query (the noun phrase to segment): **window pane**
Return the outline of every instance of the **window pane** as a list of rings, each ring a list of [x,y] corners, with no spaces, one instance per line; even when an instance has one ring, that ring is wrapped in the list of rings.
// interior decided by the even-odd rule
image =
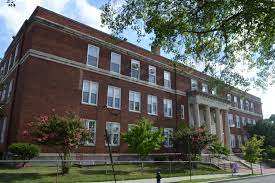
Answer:
[[[91,96],[91,104],[96,104],[97,102],[97,95],[92,93]]]
[[[88,55],[88,65],[97,67],[97,57],[91,56],[92,55]]]
[[[108,97],[108,105],[109,107],[113,107],[113,97]]]
[[[120,108],[120,99],[119,98],[115,98],[115,108]]]
[[[98,64],[99,48],[92,45],[89,45],[88,48],[88,65],[95,66],[96,68]]]
[[[111,71],[118,73],[120,73],[120,65],[115,63],[111,63]]]

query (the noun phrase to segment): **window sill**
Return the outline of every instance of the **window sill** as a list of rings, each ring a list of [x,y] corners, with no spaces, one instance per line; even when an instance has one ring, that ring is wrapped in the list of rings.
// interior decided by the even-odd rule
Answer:
[[[153,116],[158,116],[158,114],[148,113],[146,114]]]
[[[93,144],[84,144],[85,147],[95,147],[97,145]]]
[[[129,110],[129,112],[140,113],[142,112],[140,111]]]
[[[121,110],[121,108],[115,108],[108,106],[107,107],[108,109],[119,110]]]
[[[93,104],[82,102],[81,103],[81,104],[86,105],[93,106],[97,106],[97,104]]]

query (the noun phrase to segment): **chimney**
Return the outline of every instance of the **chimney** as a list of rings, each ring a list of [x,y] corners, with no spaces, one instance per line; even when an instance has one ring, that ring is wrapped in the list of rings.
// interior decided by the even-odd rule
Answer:
[[[153,54],[160,55],[160,48],[162,48],[158,45],[156,45],[152,44],[151,47],[151,51]]]

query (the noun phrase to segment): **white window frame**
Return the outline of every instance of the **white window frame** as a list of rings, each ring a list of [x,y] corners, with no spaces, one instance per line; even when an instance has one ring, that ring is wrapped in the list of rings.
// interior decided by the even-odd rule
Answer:
[[[246,100],[245,103],[245,107],[247,111],[250,111],[250,104],[248,100]]]
[[[141,94],[140,92],[132,91],[130,89],[129,94],[129,107],[128,107],[130,112],[136,112],[140,113],[141,109]],[[132,101],[134,105],[133,104],[134,109],[129,108],[131,107],[130,102]],[[136,102],[138,102],[138,109],[140,110],[135,110],[136,108]],[[130,100],[131,95],[133,96],[133,100]],[[137,101],[136,99],[137,96]]]
[[[163,99],[163,108],[164,112],[163,110],[164,114],[164,117],[171,118],[173,117],[173,104],[172,100],[168,99]],[[168,112],[167,114],[169,107],[170,105],[171,107],[171,116],[169,116]],[[167,106],[167,110],[166,112],[165,106]]]
[[[241,128],[241,125],[240,122],[241,124],[240,120],[240,116],[236,115],[236,126],[237,128]]]
[[[3,123],[2,130],[0,133],[1,133],[0,136],[0,144],[4,143],[5,137],[6,127],[7,123],[6,125],[7,121],[7,117],[1,118],[4,119],[0,121]]]
[[[107,97],[107,106],[108,108],[120,110],[121,108],[121,88],[109,85],[108,84]],[[112,99],[113,97],[113,102],[112,106],[109,106],[108,100],[109,94],[109,89],[113,89],[113,94]],[[119,108],[115,107],[115,97],[116,99],[115,94],[115,90],[118,90],[119,92],[119,107],[117,107]]]
[[[191,79],[191,91],[198,91],[198,80],[194,79]]]
[[[234,96],[233,98],[235,108],[236,107],[238,107],[238,100],[237,96]]]
[[[117,53],[113,52],[111,52],[111,56],[110,69],[111,72],[114,73],[120,74],[121,72],[121,55]],[[117,72],[112,70],[112,63],[118,64],[119,66],[119,71]],[[117,58],[120,60],[115,60],[115,58]]]
[[[157,116],[158,114],[158,100],[157,96],[149,95],[147,95],[147,112],[149,115],[153,115]],[[154,100],[156,100],[156,110],[154,114],[153,112],[153,108],[154,110],[153,104],[154,106]],[[150,108],[149,106],[151,106],[151,112],[152,110],[151,114],[149,108]]]
[[[7,98],[9,99],[11,95],[13,87],[13,80],[14,79],[10,80],[8,91]]]
[[[184,111],[185,113],[184,106],[185,105],[181,105],[181,119],[185,119],[185,114]]]
[[[88,66],[95,67],[99,68],[98,67],[99,63],[99,58],[100,48],[96,46],[89,44],[88,43],[87,56],[87,62],[86,62]],[[92,55],[95,56],[97,59],[97,65],[96,66],[92,65],[90,65],[88,61],[89,61],[88,55],[89,57],[89,52],[90,48],[94,48],[97,49],[96,53],[97,51],[96,55]]]
[[[250,104],[250,110],[251,112],[255,112],[254,103],[252,101]]]
[[[206,83],[202,83],[202,92],[207,93],[208,93],[208,85]]]
[[[227,96],[227,100],[231,102],[232,100],[232,95],[228,93]]]
[[[164,147],[169,148],[173,147],[173,128],[164,128]],[[168,141],[167,143],[165,142]],[[168,135],[170,136],[167,136]]]
[[[228,114],[228,123],[230,127],[235,127],[233,114]]]
[[[246,126],[246,121],[245,117],[242,117],[242,125],[245,126]]]
[[[83,80],[82,85],[82,99],[81,103],[84,104],[95,106],[97,106],[98,100],[98,94],[99,84],[96,82],[87,80]],[[84,97],[83,92],[84,94],[84,84],[85,82],[89,83],[89,89],[88,102],[83,101]],[[91,86],[96,86],[96,103],[92,103],[91,100],[91,94],[93,90],[93,87]]]
[[[170,88],[170,90],[172,86],[171,77],[171,72],[167,71],[164,71],[164,87],[166,88]]]
[[[217,88],[215,86],[213,89],[212,87],[211,93],[212,95],[216,95],[217,93]]]
[[[156,74],[156,67],[151,65],[149,65],[148,70],[148,81],[149,83],[156,84],[156,79],[157,81]],[[150,75],[152,77],[154,77],[154,81],[153,83],[150,79]],[[151,72],[149,71],[153,70],[153,74],[151,74]]]
[[[111,135],[110,140],[110,146],[119,146],[120,144],[120,123],[116,122],[106,122],[106,126],[105,128],[107,129],[108,135]],[[108,125],[110,125],[108,124],[115,125],[118,127],[118,132],[113,133],[113,131],[112,129],[112,133],[109,133]],[[118,143],[116,144],[113,143],[113,139],[115,134],[118,134]],[[105,141],[105,145],[107,145],[107,141]]]
[[[93,139],[94,142],[92,143],[88,141],[85,142],[85,145],[88,146],[95,146],[96,144],[96,120],[85,119],[84,121],[85,125],[85,128],[90,131],[91,139]],[[89,125],[90,125],[90,122],[94,123],[94,127],[92,130]]]
[[[139,61],[132,59],[131,62],[131,78],[133,78],[139,80],[140,78],[140,61]],[[133,69],[133,64],[137,64],[138,66],[138,78],[137,78],[133,76],[133,72],[134,68]]]
[[[240,107],[243,111],[244,109],[244,103],[243,99],[240,99]]]

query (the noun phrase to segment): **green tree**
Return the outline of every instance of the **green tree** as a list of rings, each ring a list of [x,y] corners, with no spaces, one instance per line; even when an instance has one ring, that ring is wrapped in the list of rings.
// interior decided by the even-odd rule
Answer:
[[[90,134],[88,130],[84,126],[83,121],[75,114],[71,113],[67,113],[63,116],[61,116],[56,114],[48,116],[41,116],[35,119],[35,122],[31,122],[27,124],[27,129],[22,133],[25,135],[31,137],[34,142],[41,145],[45,145],[49,147],[54,149],[59,155],[61,159],[62,163],[62,173],[65,174],[69,173],[70,165],[71,164],[66,161],[70,159],[70,154],[78,149],[80,145],[84,144],[90,138]]]
[[[153,129],[153,127],[152,123],[149,119],[145,118],[142,118],[136,122],[126,133],[122,135],[122,139],[128,144],[128,148],[130,152],[137,153],[141,159],[145,158],[148,154],[152,152],[160,149],[164,140],[162,129],[156,130]]]
[[[264,137],[255,135],[253,137],[248,140],[245,144],[241,146],[241,149],[244,156],[244,159],[251,164],[251,168],[252,174],[254,174],[253,169],[253,163],[256,163],[260,161],[262,157],[262,153],[263,149],[262,148],[264,141]]]
[[[209,144],[213,143],[216,139],[216,137],[208,132],[208,130],[203,127],[199,128],[191,128],[185,125],[186,124],[181,124],[177,129],[174,134],[174,143],[178,151],[182,153],[182,158],[186,160],[188,156],[191,156],[191,159],[196,160],[201,153],[202,150],[206,148]],[[190,150],[190,155],[189,153]]]
[[[208,150],[212,153],[213,157],[217,158],[218,160],[218,167],[219,165],[219,160],[224,157],[227,157],[229,155],[230,151],[230,150],[226,148],[223,144],[217,141],[213,143],[208,147]]]
[[[255,87],[266,87],[268,83],[274,81],[275,61],[274,63],[275,49],[274,45],[275,39],[275,4],[273,0],[229,0],[227,1],[191,0],[129,0],[122,3],[118,1],[108,1],[102,8],[102,23],[112,30],[115,36],[122,37],[124,30],[129,29],[135,30],[139,37],[138,40],[150,36],[152,47],[160,47],[165,51],[174,56],[173,60],[177,63],[191,64],[198,63],[205,66],[204,72],[209,74],[215,78],[222,80],[227,84],[234,86],[248,86],[253,83]],[[254,68],[257,72],[254,77],[245,77],[238,72],[236,68],[239,64],[248,66],[248,70]]]

